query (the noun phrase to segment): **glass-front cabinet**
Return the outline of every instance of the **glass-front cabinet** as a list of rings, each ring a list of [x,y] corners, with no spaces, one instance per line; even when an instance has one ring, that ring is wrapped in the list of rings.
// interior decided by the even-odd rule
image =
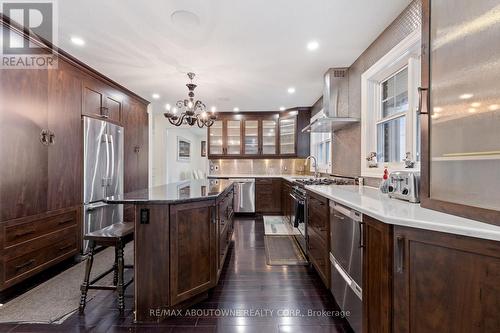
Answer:
[[[209,129],[209,152],[208,150],[209,155],[222,155],[224,152],[223,127],[224,121],[220,120],[218,120],[214,122],[214,123]]]
[[[280,155],[294,155],[296,152],[296,142],[297,122],[297,118],[295,115],[279,118],[279,131],[280,151]]]
[[[226,155],[241,155],[241,120],[228,120],[226,123],[227,132],[226,139]]]
[[[484,18],[498,10],[498,2],[461,0],[449,1],[424,0],[424,16],[423,39],[425,56],[422,64],[423,106],[422,125],[423,149],[427,150],[422,170],[422,206],[500,225],[500,43],[492,41],[492,36],[500,36],[500,20],[486,22]],[[480,22],[465,30],[464,22]],[[457,12],[456,8],[470,8]]]
[[[304,157],[309,154],[309,133],[298,133],[305,124],[309,122],[310,114],[307,109],[302,116],[304,124],[298,125],[299,113],[295,110],[279,113],[264,112],[260,113],[254,112],[246,114],[229,114],[219,115],[218,119],[212,126],[208,128],[208,152],[209,158],[255,158]],[[307,151],[300,150],[301,144]],[[300,141],[296,138],[301,137]]]
[[[277,119],[272,119],[270,120],[262,120],[262,146],[261,151],[263,155],[277,155]]]
[[[258,155],[260,152],[259,128],[259,120],[244,120],[244,135],[243,133],[244,141],[244,146],[243,155]]]

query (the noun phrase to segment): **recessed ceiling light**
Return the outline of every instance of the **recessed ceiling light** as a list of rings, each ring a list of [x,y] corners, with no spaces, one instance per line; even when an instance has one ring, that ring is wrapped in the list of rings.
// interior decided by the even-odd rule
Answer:
[[[463,94],[458,97],[461,99],[469,99],[473,97],[473,94],[465,93],[467,94]]]
[[[72,36],[74,37],[71,37],[71,42],[76,45],[81,46],[85,45],[85,41],[81,38],[76,36]]]
[[[499,109],[500,109],[500,105],[496,104],[493,104],[491,105],[487,108],[491,111],[495,111]]]
[[[284,111],[286,108],[283,106],[282,105],[279,109],[280,111]]]
[[[211,112],[216,112],[216,107],[214,106],[211,107]]]
[[[153,99],[159,99],[160,97],[160,95],[156,93],[153,93],[152,96]]]
[[[314,40],[309,42],[308,41],[307,48],[310,51],[314,51],[318,49],[319,47],[319,45],[318,41]]]
[[[289,94],[294,94],[296,90],[294,87],[289,87],[287,91],[288,91]]]
[[[234,107],[233,110],[234,112],[238,112],[239,110],[239,108],[238,107]]]
[[[473,107],[477,107],[481,106],[481,103],[477,102],[473,102],[475,103],[471,103],[472,108]]]

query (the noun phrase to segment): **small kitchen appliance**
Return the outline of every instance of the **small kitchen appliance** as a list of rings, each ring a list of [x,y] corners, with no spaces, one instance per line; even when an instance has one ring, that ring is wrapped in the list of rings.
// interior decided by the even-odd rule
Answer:
[[[394,198],[405,200],[414,203],[420,202],[419,192],[420,178],[420,173],[412,171],[397,171],[395,172],[391,172],[389,176],[388,183],[389,183],[388,190],[389,197]]]

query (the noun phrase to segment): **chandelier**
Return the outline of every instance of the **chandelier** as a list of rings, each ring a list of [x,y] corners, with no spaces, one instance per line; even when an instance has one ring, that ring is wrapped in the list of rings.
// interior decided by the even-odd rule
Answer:
[[[189,72],[187,75],[191,82],[186,85],[189,91],[187,99],[177,101],[176,105],[173,109],[167,104],[167,111],[164,115],[172,125],[179,126],[186,124],[193,126],[196,124],[199,128],[212,126],[217,118],[215,115],[215,110],[212,110],[210,115],[206,110],[206,106],[202,101],[198,100],[194,101],[194,89],[198,86],[191,81],[195,78],[195,73]]]

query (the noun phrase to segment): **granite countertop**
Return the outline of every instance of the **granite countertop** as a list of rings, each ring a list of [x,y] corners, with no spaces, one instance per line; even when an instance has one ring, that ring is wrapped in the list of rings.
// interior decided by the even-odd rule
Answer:
[[[365,186],[360,189],[358,186],[346,185],[312,185],[310,186],[305,186],[306,189],[372,217],[385,223],[442,232],[485,239],[500,241],[500,227],[493,225],[448,214],[424,208],[417,204],[391,198],[387,195],[382,193],[377,189]]]
[[[127,193],[121,195],[104,198],[104,202],[114,204],[171,204],[204,200],[209,199],[215,199],[229,189],[233,182],[229,180],[217,179],[202,179],[198,180],[190,180],[163,185]]]

